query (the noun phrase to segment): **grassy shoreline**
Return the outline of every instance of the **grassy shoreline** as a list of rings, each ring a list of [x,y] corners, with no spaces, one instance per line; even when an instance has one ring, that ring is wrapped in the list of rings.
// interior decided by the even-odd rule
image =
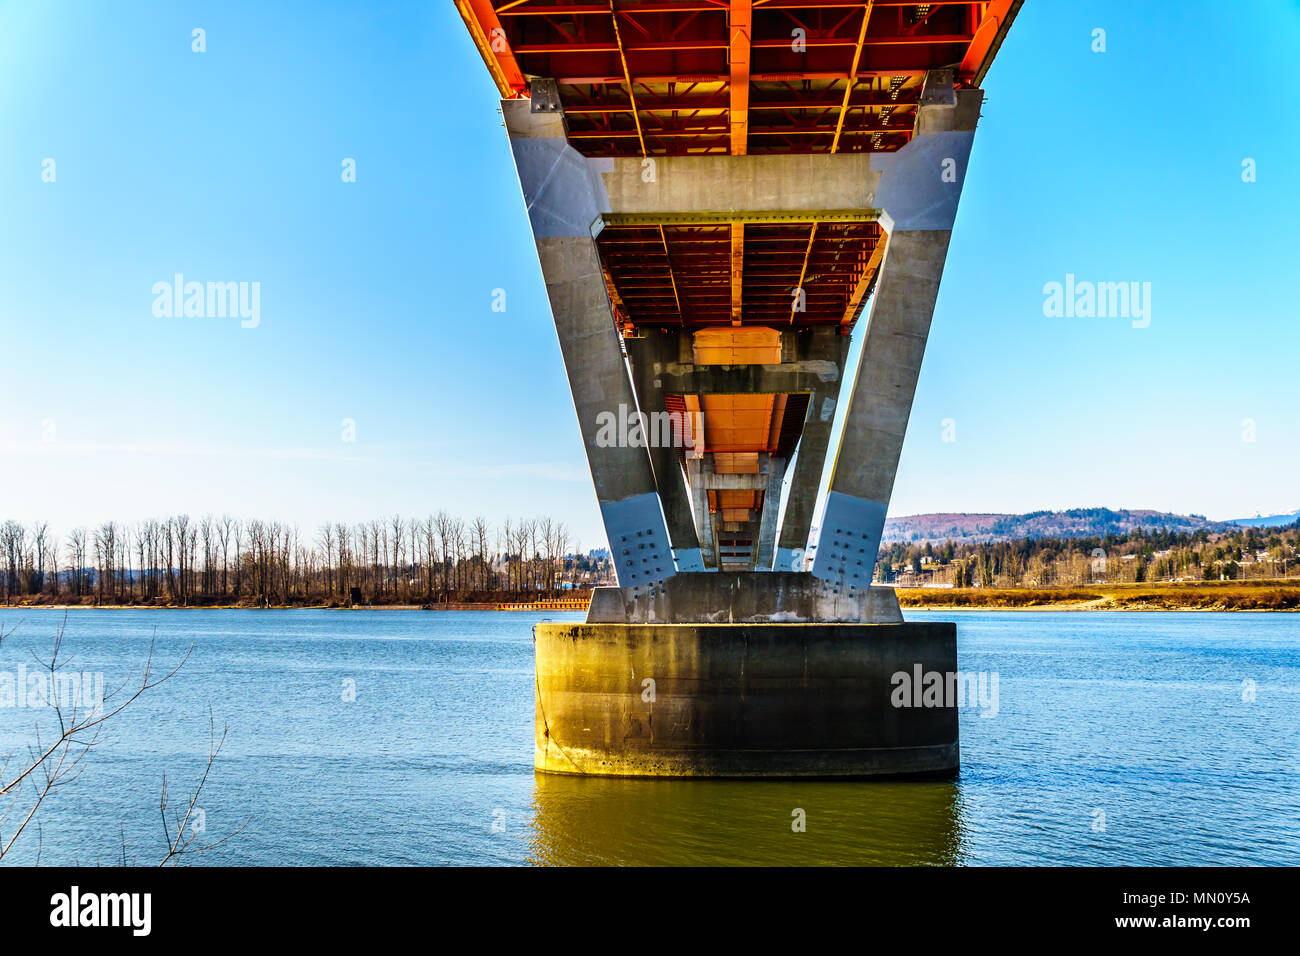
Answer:
[[[969,609],[1107,611],[1300,611],[1300,581],[1275,580],[1252,582],[1194,582],[1102,585],[1054,588],[974,588],[952,589],[897,588],[900,606],[912,609],[956,610]]]

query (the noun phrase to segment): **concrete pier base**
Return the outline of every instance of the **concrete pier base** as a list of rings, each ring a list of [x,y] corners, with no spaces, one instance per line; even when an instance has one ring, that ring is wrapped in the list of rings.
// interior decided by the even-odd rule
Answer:
[[[894,589],[888,587],[834,588],[806,574],[783,572],[714,572],[706,573],[679,573],[655,588],[641,592],[631,588],[595,587],[586,620],[590,624],[714,624],[903,623],[903,618]]]
[[[952,773],[959,767],[957,711],[951,707],[896,706],[894,674],[957,670],[955,624],[926,622],[874,624],[540,624],[536,626],[535,767],[543,772],[591,775],[770,778],[793,777],[849,778]]]

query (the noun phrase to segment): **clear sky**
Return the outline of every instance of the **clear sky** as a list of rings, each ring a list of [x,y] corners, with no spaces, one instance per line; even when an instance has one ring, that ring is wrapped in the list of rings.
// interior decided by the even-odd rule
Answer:
[[[0,518],[49,519],[55,528],[184,512],[276,518],[304,526],[390,514],[554,515],[590,548],[604,539],[493,86],[450,1],[387,4],[0,2]],[[1300,508],[1295,224],[1300,213],[1300,127],[1293,90],[1300,18],[1295,3],[1081,4],[1028,0],[993,68],[890,513],[1027,510],[1089,506],[1152,508],[1226,518]],[[1150,282],[1152,321],[1045,317],[1043,286],[1069,274],[1080,280]],[[154,285],[180,273],[189,281],[260,282],[260,319],[156,317]],[[192,29],[205,30],[206,53],[192,53]],[[491,311],[494,288],[506,289],[507,311]],[[1105,29],[1106,52],[1092,52],[1094,28]],[[1245,158],[1256,161],[1257,182],[1242,182]],[[356,182],[341,181],[347,158],[356,161]]]

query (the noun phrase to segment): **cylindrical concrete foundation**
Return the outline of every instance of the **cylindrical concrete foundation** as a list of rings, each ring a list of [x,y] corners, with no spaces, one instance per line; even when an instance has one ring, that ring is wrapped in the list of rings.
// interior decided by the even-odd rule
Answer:
[[[859,777],[952,773],[959,765],[957,710],[950,706],[920,706],[920,696],[900,692],[901,677],[934,672],[957,672],[955,624],[928,622],[891,624],[540,624],[536,626],[535,767],[544,772],[594,775],[738,777]]]

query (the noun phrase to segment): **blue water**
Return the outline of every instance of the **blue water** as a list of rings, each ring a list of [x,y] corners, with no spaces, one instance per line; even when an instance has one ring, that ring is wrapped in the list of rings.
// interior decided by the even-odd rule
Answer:
[[[549,777],[532,772],[532,615],[491,612],[75,610],[66,613],[68,670],[103,672],[108,689],[137,673],[156,634],[155,664],[170,667],[194,646],[183,669],[111,722],[78,778],[54,792],[19,841],[4,863],[45,863],[157,863],[165,846],[157,807],[163,773],[174,802],[186,801],[207,759],[209,709],[230,735],[201,798],[206,843],[248,824],[226,844],[190,862],[217,864],[839,863],[966,864],[1292,864],[1300,862],[1300,615],[1274,614],[983,612],[908,612],[909,620],[956,619],[961,669],[999,674],[998,714],[962,711],[962,771],[952,783],[838,783],[599,780]],[[47,654],[63,611],[0,608],[0,627],[21,626],[0,645],[0,673]],[[51,711],[0,706],[0,752],[18,762],[39,723],[49,733]],[[25,809],[21,793],[0,826],[5,842]],[[805,811],[808,831],[794,834],[789,825],[795,808]],[[356,702],[343,701],[344,681],[355,681]]]

